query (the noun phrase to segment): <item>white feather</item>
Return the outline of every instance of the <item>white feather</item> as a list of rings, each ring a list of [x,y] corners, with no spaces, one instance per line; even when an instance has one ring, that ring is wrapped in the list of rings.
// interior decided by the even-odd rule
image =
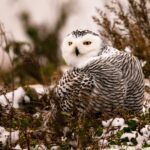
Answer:
[[[71,34],[65,38],[63,42],[61,50],[62,50],[62,55],[65,61],[69,66],[76,67],[83,67],[85,65],[94,58],[95,60],[95,56],[97,56],[99,52],[101,47],[102,47],[102,41],[99,36],[98,36],[91,34],[87,34],[83,36],[77,37],[76,37]],[[77,56],[76,57],[75,50],[76,46],[79,50],[80,54]],[[86,41],[90,41],[91,43],[90,45],[86,45],[82,44]],[[72,44],[70,45],[67,43],[72,42]]]

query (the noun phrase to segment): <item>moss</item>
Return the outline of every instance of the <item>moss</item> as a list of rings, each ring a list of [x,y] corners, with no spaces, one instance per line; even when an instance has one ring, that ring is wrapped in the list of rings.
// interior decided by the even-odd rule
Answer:
[[[131,130],[135,131],[137,127],[137,122],[134,120],[129,120],[127,121],[126,122],[126,123],[129,127]]]
[[[64,143],[60,145],[61,150],[70,150],[70,145],[66,143]]]
[[[103,128],[102,127],[98,127],[96,130],[96,134],[95,132],[96,136],[101,136],[103,132]]]
[[[125,131],[123,130],[121,130],[117,132],[117,137],[120,138],[123,134]]]

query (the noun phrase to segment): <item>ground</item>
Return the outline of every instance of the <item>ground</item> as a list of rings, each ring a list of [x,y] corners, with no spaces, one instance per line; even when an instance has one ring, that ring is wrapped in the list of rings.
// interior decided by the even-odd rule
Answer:
[[[135,115],[127,113],[121,113],[110,117],[106,115],[98,116],[94,118],[90,116],[82,116],[80,115],[72,116],[66,113],[60,112],[55,115],[55,114],[50,106],[51,93],[48,92],[52,89],[52,86],[46,87],[39,85],[32,85],[18,88],[12,92],[3,93],[0,97],[0,144],[0,149],[10,149],[17,150],[21,149],[38,150],[55,150],[60,149],[64,150],[77,149],[95,150],[100,149],[133,149],[137,148],[142,149],[150,149],[150,82],[147,78],[145,81],[145,100],[142,115]]]

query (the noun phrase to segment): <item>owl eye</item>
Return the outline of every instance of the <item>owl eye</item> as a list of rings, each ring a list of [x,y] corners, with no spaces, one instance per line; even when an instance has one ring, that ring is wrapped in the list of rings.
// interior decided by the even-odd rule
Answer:
[[[68,42],[69,47],[71,44],[72,46],[72,42]]]
[[[83,41],[83,45],[89,45],[93,42],[89,41],[85,41],[84,43]]]

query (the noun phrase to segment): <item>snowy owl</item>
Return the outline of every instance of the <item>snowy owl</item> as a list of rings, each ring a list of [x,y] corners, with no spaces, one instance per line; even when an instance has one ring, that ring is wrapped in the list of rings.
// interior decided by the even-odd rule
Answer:
[[[120,51],[114,48],[104,45],[98,34],[88,30],[81,31],[77,30],[67,35],[62,44],[62,55],[64,59],[68,65],[72,66],[72,68],[66,72],[64,74],[60,80],[54,91],[59,105],[62,111],[68,112],[72,112],[74,109],[84,113],[94,113],[105,112],[110,113],[121,110],[127,110],[136,113],[141,113],[142,111],[144,92],[144,79],[142,70],[140,62],[136,57],[128,53]]]

